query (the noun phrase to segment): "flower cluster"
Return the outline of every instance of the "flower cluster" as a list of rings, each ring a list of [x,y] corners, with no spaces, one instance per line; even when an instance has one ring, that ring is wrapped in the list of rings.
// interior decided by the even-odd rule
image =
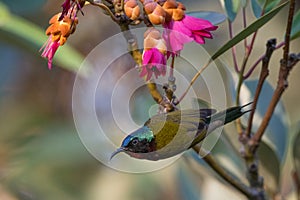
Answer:
[[[178,55],[183,48],[185,44],[194,41],[200,44],[205,44],[205,38],[212,38],[211,31],[216,30],[218,26],[215,26],[210,22],[204,19],[196,18],[191,16],[185,15],[185,6],[181,3],[174,0],[141,0],[144,6],[144,10],[150,22],[154,25],[161,25],[164,27],[163,38],[167,47],[167,52],[166,56],[168,59],[171,55],[173,57]],[[156,51],[151,50],[148,54],[149,49],[145,49],[144,55],[159,55],[159,58],[155,59],[156,62],[161,61],[160,65],[166,63],[166,58],[161,60],[161,55]],[[148,70],[147,81],[153,72],[148,69],[153,69],[148,64],[143,66],[143,69],[141,75],[145,75],[145,72]],[[149,61],[148,57],[144,56],[145,62],[143,59],[143,63],[147,63],[146,61]],[[158,72],[156,70],[155,76],[159,75],[159,69]],[[165,73],[160,73],[162,75],[166,74]]]
[[[140,76],[142,77],[146,76],[146,80],[150,80],[153,74],[156,78],[160,75],[164,76],[166,73],[166,63],[170,56],[174,57],[178,55],[183,48],[185,44],[194,41],[200,44],[205,44],[205,38],[212,38],[211,31],[218,29],[212,23],[204,19],[196,18],[185,14],[186,7],[181,3],[174,0],[138,0],[128,0],[124,0],[123,8],[121,0],[103,0],[108,6],[104,3],[94,3],[97,1],[87,1],[93,5],[102,5],[99,7],[106,7],[106,12],[109,8],[108,14],[113,15],[114,20],[120,19],[120,23],[128,24],[143,20],[148,27],[150,27],[144,36],[144,41],[143,64]],[[49,38],[44,47],[42,56],[48,58],[48,63],[49,69],[51,69],[53,57],[59,46],[63,46],[67,39],[75,30],[78,23],[77,14],[85,4],[85,0],[66,0],[62,5],[63,11],[51,18],[49,28],[45,31]],[[153,27],[160,24],[164,29],[162,35],[158,30]],[[143,7],[143,17],[141,17],[141,3]]]
[[[64,45],[67,40],[67,39],[75,30],[78,23],[77,12],[82,9],[80,8],[84,5],[85,1],[67,0],[62,4],[63,10],[63,11],[53,16],[49,21],[50,26],[47,28],[46,33],[49,37],[47,41],[43,47],[42,57],[44,57],[48,59],[48,68],[51,69],[52,67],[52,62],[54,55],[57,51],[58,47]]]

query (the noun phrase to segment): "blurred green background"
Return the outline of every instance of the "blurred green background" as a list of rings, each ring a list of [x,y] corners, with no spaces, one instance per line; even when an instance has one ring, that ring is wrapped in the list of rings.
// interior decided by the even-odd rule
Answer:
[[[69,38],[67,46],[58,51],[53,70],[48,71],[47,61],[41,58],[39,48],[47,38],[39,32],[38,26],[42,31],[46,29],[50,17],[61,10],[62,1],[56,0],[1,0],[0,5],[0,131],[0,200],[6,200],[23,199],[21,200],[86,199],[94,200],[103,199],[146,199],[217,199],[221,197],[228,199],[246,199],[242,195],[216,178],[215,174],[203,167],[190,162],[186,159],[181,159],[174,164],[162,170],[148,174],[128,174],[115,171],[104,166],[90,155],[81,143],[77,134],[72,117],[72,111],[71,107],[73,82],[75,78],[74,70],[79,67],[80,61],[98,44],[110,36],[119,32],[119,28],[97,8],[88,6],[83,9],[85,16],[79,16],[79,24],[75,33]],[[291,142],[296,135],[300,118],[300,109],[299,80],[300,70],[299,65],[291,72],[289,87],[282,99],[288,116],[289,134],[288,138]],[[280,13],[267,25],[260,31],[253,54],[250,59],[250,63],[264,52],[266,40],[275,37],[282,41],[287,13],[287,8]],[[281,178],[282,193],[289,199],[296,199],[291,177],[292,161],[289,149]],[[228,40],[227,24],[223,23],[214,34],[215,40],[209,41],[205,47],[211,53]],[[209,10],[223,12],[219,1],[190,1],[185,1],[188,10]],[[277,80],[278,62],[283,50],[277,50],[270,65],[270,83],[274,86]],[[299,39],[293,42],[291,48],[293,52],[300,52],[300,44]],[[230,53],[226,53],[222,59],[232,65]],[[241,29],[241,21],[235,24],[236,32]],[[249,15],[250,21],[255,19],[249,9]],[[244,53],[240,51],[238,54],[241,59]],[[254,77],[259,73],[255,70]],[[18,24],[19,20],[25,24]],[[192,169],[187,166],[192,164]]]

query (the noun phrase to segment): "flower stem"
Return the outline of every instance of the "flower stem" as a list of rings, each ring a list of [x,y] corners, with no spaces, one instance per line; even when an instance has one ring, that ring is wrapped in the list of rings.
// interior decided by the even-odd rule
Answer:
[[[213,61],[212,57],[199,71],[195,74],[190,83],[188,87],[182,95],[178,100],[178,103],[177,101],[176,105],[180,103],[189,91],[192,86],[197,79],[203,72]]]
[[[96,6],[97,6],[106,11],[108,15],[112,18],[112,20],[118,23],[119,23],[119,21],[115,16],[114,14],[105,4],[92,1],[89,1],[90,4]]]
[[[234,45],[231,49],[232,50],[232,54],[234,66],[236,72],[238,73],[240,72],[239,69],[237,61],[236,48]],[[234,38],[233,37],[233,30],[232,23],[229,19],[228,21],[229,35],[230,39]]]
[[[265,54],[261,56],[253,65],[249,70],[244,76],[244,80],[245,79],[249,78],[260,62],[265,58],[266,54]],[[276,50],[282,47],[283,45],[284,47],[285,42],[282,42],[276,46],[275,49]]]

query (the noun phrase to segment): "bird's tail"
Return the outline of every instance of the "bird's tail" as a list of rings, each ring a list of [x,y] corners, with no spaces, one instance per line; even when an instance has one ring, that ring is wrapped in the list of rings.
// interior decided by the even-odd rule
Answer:
[[[231,107],[223,111],[221,111],[206,118],[211,122],[216,121],[223,121],[225,125],[226,124],[240,117],[244,114],[251,111],[251,109],[244,111],[242,109],[247,106],[253,103],[251,102],[242,106],[239,106]]]

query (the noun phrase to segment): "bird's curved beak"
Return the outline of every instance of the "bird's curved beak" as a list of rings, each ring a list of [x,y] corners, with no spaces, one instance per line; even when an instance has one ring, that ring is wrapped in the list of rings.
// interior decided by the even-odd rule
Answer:
[[[125,152],[125,149],[122,147],[119,148],[111,154],[110,160],[113,160],[111,159],[119,153],[124,152]]]

